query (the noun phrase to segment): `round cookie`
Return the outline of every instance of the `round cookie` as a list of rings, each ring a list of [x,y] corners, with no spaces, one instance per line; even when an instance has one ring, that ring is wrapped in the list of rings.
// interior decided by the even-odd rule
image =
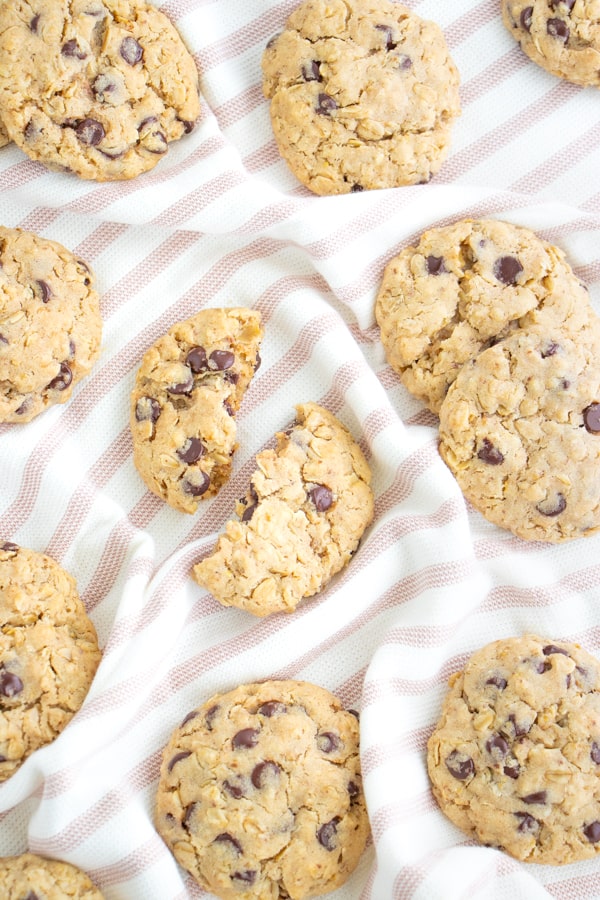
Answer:
[[[98,295],[93,286],[94,276],[89,266],[61,245],[26,231],[0,227],[0,385],[0,422],[24,423],[29,421],[51,405],[65,403],[71,396],[74,386],[89,373],[100,352],[102,325]]]
[[[459,75],[450,55],[441,29],[433,22],[422,20],[403,5],[385,0],[306,0],[290,15],[284,31],[269,41],[262,60],[264,95],[269,99],[273,132],[280,152],[296,177],[316,194],[334,194],[426,182],[437,172],[448,153],[453,120],[460,114]]]
[[[504,24],[531,60],[552,74],[576,84],[600,87],[600,20],[596,3],[585,0],[502,0],[502,13]]]
[[[399,375],[406,388],[437,414],[449,387],[464,364],[516,328],[561,322],[574,332],[585,326],[589,318],[594,316],[587,290],[574,274],[560,249],[542,240],[527,228],[492,219],[464,220],[424,232],[416,246],[405,248],[387,264],[377,298],[375,312],[388,362]]]
[[[83,178],[101,181],[131,178],[154,167],[167,151],[169,144],[191,130],[200,113],[197,68],[172,22],[152,4],[137,0],[5,0],[0,7],[0,107],[8,135],[28,156],[49,166],[71,171]]]
[[[483,844],[499,847],[519,860],[554,865],[596,857],[600,850],[600,665],[597,659],[574,644],[527,635],[493,642],[474,653],[463,671],[452,676],[440,719],[428,742],[427,764],[433,792],[444,814],[466,833]]]
[[[190,513],[197,511],[199,500],[215,494],[230,475],[232,455],[236,447],[235,413],[260,362],[259,347],[262,336],[259,313],[245,308],[213,308],[202,310],[190,319],[176,324],[147,351],[138,370],[131,398],[130,426],[132,434],[135,465],[148,488],[176,509]]]
[[[103,900],[103,896],[84,872],[69,863],[45,858],[30,853],[26,853],[19,856],[0,858],[0,881],[3,890],[2,897],[6,900],[34,900],[38,898],[48,900]]]
[[[55,739],[83,704],[101,657],[95,630],[78,595],[75,580],[50,557],[4,541],[0,546],[0,674],[0,782],[9,778],[32,752]]]
[[[285,680],[244,685],[213,698],[189,714],[170,739],[163,756],[155,812],[156,827],[180,864],[205,888],[224,900],[284,897],[297,900],[330,892],[345,882],[357,864],[368,837],[369,827],[360,772],[358,716],[343,708],[338,698],[323,688],[304,682]]]
[[[440,411],[440,454],[455,476],[465,496],[487,519],[525,539],[559,542],[591,534],[600,528],[600,322],[591,320],[585,331],[574,334],[561,330],[520,330],[465,365],[450,389]]]
[[[318,592],[348,563],[373,515],[373,495],[370,487],[371,473],[362,452],[345,427],[327,410],[313,403],[297,405],[297,424],[289,432],[276,434],[277,446],[259,453],[256,458],[257,465],[247,495],[237,504],[238,519],[229,521],[212,554],[193,566],[193,578],[225,606],[235,606],[260,617],[279,611],[292,612],[301,600]]]

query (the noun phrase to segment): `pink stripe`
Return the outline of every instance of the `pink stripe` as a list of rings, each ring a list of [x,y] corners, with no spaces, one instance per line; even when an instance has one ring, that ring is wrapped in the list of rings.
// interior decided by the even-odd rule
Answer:
[[[600,140],[600,123],[595,123],[591,128],[575,140],[547,158],[538,166],[519,179],[511,185],[511,190],[529,193],[535,193],[545,188],[562,175],[569,171],[580,161],[596,151]]]

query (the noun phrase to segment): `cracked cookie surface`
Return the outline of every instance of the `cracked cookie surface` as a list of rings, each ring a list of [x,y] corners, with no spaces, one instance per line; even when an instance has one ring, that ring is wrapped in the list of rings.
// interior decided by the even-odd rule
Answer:
[[[168,150],[169,144],[191,130],[200,113],[197,69],[178,32],[168,18],[154,6],[139,0],[5,0],[0,9],[0,107],[7,133],[28,156],[53,168],[68,169],[81,177],[99,181],[131,178],[154,167]]]
[[[520,860],[546,864],[561,864],[596,857],[600,849],[600,665],[597,659],[576,644],[546,639],[533,634],[493,642],[474,653],[463,671],[452,676],[439,721],[429,741],[427,761],[433,792],[443,812],[462,830],[484,844],[498,847]]]
[[[453,121],[460,113],[458,72],[450,56],[442,31],[435,23],[421,19],[403,5],[385,0],[307,0],[290,15],[285,30],[270,41],[263,55],[263,90],[270,103],[271,122],[279,151],[297,178],[316,194],[334,194],[425,182],[439,170],[448,152]]]
[[[55,739],[81,706],[87,694],[101,657],[95,630],[78,595],[75,580],[50,557],[8,542],[1,542],[0,550],[0,782],[9,778],[32,752]]]
[[[591,319],[585,330],[573,334],[560,328],[518,331],[465,365],[450,389],[440,411],[440,454],[455,476],[466,498],[489,520],[525,539],[558,542],[593,534],[600,526],[600,322]]]
[[[131,397],[130,425],[132,434],[135,465],[148,488],[176,509],[189,513],[195,512],[201,499],[213,496],[230,476],[232,454],[236,447],[236,426],[234,417],[260,361],[259,347],[262,336],[259,313],[245,308],[212,308],[202,310],[190,319],[176,324],[147,351],[142,360]]]
[[[93,286],[94,277],[89,265],[61,245],[30,232],[0,227],[0,421],[21,423],[29,421],[49,406],[66,402],[71,396],[74,386],[89,373],[100,352],[102,325],[99,298]]]
[[[529,58],[550,73],[576,84],[600,87],[600,20],[597,3],[590,0],[520,0],[502,0],[502,13],[504,24]]]
[[[585,326],[589,318],[594,316],[587,289],[574,274],[562,251],[523,227],[492,219],[475,220],[465,219],[448,226],[431,229],[422,235],[418,244],[404,249],[387,264],[376,301],[376,316],[388,362],[400,376],[405,387],[437,414],[448,390],[463,365],[479,353],[519,327],[546,326],[559,322],[574,332]]]
[[[189,714],[172,736],[164,752],[156,803],[155,820],[157,829],[181,865],[205,888],[224,900],[276,900],[283,897],[298,900],[326,893],[343,884],[358,863],[369,833],[360,769],[358,715],[344,709],[339,699],[324,688],[305,682],[283,680],[243,685],[227,693],[217,695]]]
[[[40,897],[46,900],[64,900],[68,898],[75,900],[103,900],[103,896],[84,872],[69,863],[38,856],[30,853],[26,853],[19,856],[0,858],[0,882],[2,886],[4,900],[35,900]]]
[[[346,428],[327,410],[313,403],[297,405],[297,424],[289,432],[276,434],[277,446],[259,453],[248,493],[237,505],[238,519],[229,521],[212,554],[193,567],[193,578],[223,605],[238,607],[261,617],[279,611],[292,612],[301,600],[317,593],[348,563],[373,515],[373,496],[370,486],[371,474],[363,453]]]

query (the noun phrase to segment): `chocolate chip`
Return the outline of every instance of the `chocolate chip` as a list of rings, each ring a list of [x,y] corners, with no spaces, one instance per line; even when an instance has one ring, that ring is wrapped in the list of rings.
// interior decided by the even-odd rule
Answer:
[[[496,687],[500,690],[504,690],[507,685],[507,680],[500,676],[494,675],[489,678],[484,684],[489,685]]]
[[[265,48],[269,49],[273,47],[277,40],[281,35],[281,31],[272,36],[268,41]]]
[[[543,358],[553,357],[559,349],[559,344],[553,341],[551,341],[541,352],[542,359]]]
[[[520,820],[520,824],[518,825],[517,830],[522,833],[536,833],[539,829],[541,823],[528,813],[522,812],[516,812],[514,815]]]
[[[350,708],[346,711],[355,717],[358,721],[360,719],[360,715],[358,711],[354,709]]]
[[[229,369],[235,363],[235,356],[231,351],[223,350],[213,350],[208,359],[208,365],[210,370],[223,371]]]
[[[41,299],[44,304],[47,304],[53,295],[50,287],[45,281],[41,280],[37,280],[36,283]]]
[[[380,24],[375,25],[375,29],[381,31],[384,35],[386,42],[386,50],[390,51],[396,48],[397,44],[393,39],[393,32],[391,27],[386,25]]]
[[[317,485],[316,487],[310,490],[308,496],[309,496],[318,512],[323,512],[330,508],[333,502],[333,496],[331,491],[326,487],[322,485]]]
[[[87,57],[87,53],[80,47],[75,39],[71,39],[64,44],[61,49],[62,55],[69,58],[75,58],[82,60]]]
[[[353,781],[349,781],[347,786],[347,790],[349,795],[352,799],[356,798],[360,794],[360,789],[358,785]]]
[[[557,18],[547,19],[547,32],[549,36],[556,38],[566,44],[570,35],[570,30],[566,23],[561,19]]]
[[[229,780],[225,780],[223,783],[223,787],[227,793],[235,799],[240,799],[245,796],[244,792],[243,787],[238,784],[235,784]]]
[[[205,448],[201,441],[197,437],[192,437],[187,439],[184,445],[177,450],[177,456],[185,463],[189,465],[194,463],[203,455]]]
[[[31,33],[38,33],[38,27],[40,18],[40,14],[36,14],[30,21],[29,26]]]
[[[494,264],[493,271],[496,279],[506,285],[515,285],[518,276],[523,271],[523,267],[517,258],[510,256],[505,256],[497,259]]]
[[[146,129],[143,135],[140,133],[140,140],[145,150],[151,153],[161,155],[167,152],[168,148],[168,144],[166,136],[158,127],[154,129]]]
[[[208,370],[208,362],[206,352],[204,348],[200,346],[195,346],[191,348],[186,357],[186,363],[190,368],[194,374],[198,374],[207,370]]]
[[[171,772],[176,764],[180,761],[190,756],[192,751],[181,751],[173,756],[167,766],[168,772]]]
[[[459,780],[466,780],[475,774],[475,768],[473,759],[454,749],[446,759],[445,763],[452,776]]]
[[[522,11],[520,15],[520,23],[523,28],[528,32],[530,32],[532,23],[533,6],[526,6]]]
[[[79,140],[84,144],[95,146],[101,142],[105,136],[105,130],[101,123],[92,118],[86,118],[79,123],[75,128],[75,132]]]
[[[593,742],[591,748],[590,755],[594,763],[600,766],[600,746],[597,742]]]
[[[262,362],[262,360],[259,352],[257,350],[256,354],[254,366],[254,372],[256,373],[260,367]]]
[[[527,795],[520,798],[524,803],[529,804],[545,804],[547,801],[547,792],[544,790],[536,792]]]
[[[354,183],[350,189],[350,193],[355,193],[362,192],[365,190],[363,186],[357,183]]]
[[[121,56],[125,62],[132,66],[138,63],[142,58],[143,54],[143,50],[140,44],[132,36],[127,36],[121,42],[119,50]]]
[[[318,748],[324,753],[332,753],[339,750],[342,742],[337,734],[330,732],[322,732],[317,734],[316,741]]]
[[[520,772],[520,766],[516,763],[504,766],[503,770],[504,774],[513,779],[518,779]]]
[[[235,734],[232,739],[232,745],[233,749],[248,749],[256,746],[259,736],[259,730],[252,728],[245,728]]]
[[[190,121],[186,120],[178,119],[182,124],[184,129],[184,133],[188,134],[192,132],[196,125],[196,121]]]
[[[10,552],[18,552],[19,546],[14,543],[10,542],[3,542],[1,548],[3,551]]]
[[[542,651],[545,656],[556,654],[564,655],[569,657],[569,653],[564,649],[552,644],[550,644],[543,647]]]
[[[200,470],[196,470],[196,478],[200,478],[202,480],[193,482],[188,479],[185,479],[181,481],[183,491],[191,496],[196,497],[202,496],[208,489],[210,485],[210,478],[206,473]]]
[[[39,900],[38,896],[35,892],[30,890],[27,894],[23,899],[24,900]]]
[[[184,727],[188,722],[192,720],[198,716],[198,712],[197,710],[193,710],[189,713],[188,713],[182,722],[180,726],[180,727]]]
[[[558,491],[555,496],[547,498],[543,501],[536,505],[536,510],[542,515],[546,517],[553,517],[563,513],[567,506],[567,502],[563,494]]]
[[[600,403],[593,402],[583,410],[583,414],[584,424],[587,431],[592,434],[600,434]]]
[[[185,807],[184,814],[182,818],[182,826],[187,829],[189,825],[191,819],[197,806],[197,802],[192,802]]]
[[[242,847],[240,843],[229,833],[225,832],[225,833],[218,834],[214,840],[214,843],[225,843],[232,847],[237,853],[242,854]]]
[[[22,692],[24,686],[22,681],[16,674],[2,669],[0,672],[0,694],[8,698],[12,698]]]
[[[280,773],[280,767],[274,761],[268,760],[256,765],[251,774],[251,780],[255,788],[259,789],[264,788],[271,780],[271,782],[278,778]]]
[[[240,882],[240,883],[253,885],[255,883],[257,872],[254,870],[235,871],[231,876],[231,880],[234,881]]]
[[[235,413],[229,401],[230,400],[225,400],[224,402],[223,400],[223,405],[227,412],[230,417],[233,417]]]
[[[402,70],[407,70],[411,69],[413,64],[412,60],[409,56],[405,54],[401,54],[398,58],[398,67]]]
[[[552,668],[550,661],[544,661],[536,664],[536,670],[538,674],[543,674],[548,671]]]
[[[6,346],[9,342],[7,338],[2,334],[0,332],[0,343],[6,344]]]
[[[307,82],[315,81],[318,82],[322,82],[323,78],[320,72],[320,61],[313,60],[308,63],[304,64],[301,69],[303,79]]]
[[[488,438],[484,438],[481,446],[477,454],[477,457],[487,464],[492,465],[501,465],[504,461],[504,456],[500,450],[496,448]]]
[[[100,102],[110,102],[110,97],[105,97],[105,95],[109,95],[115,92],[118,86],[116,81],[112,76],[103,73],[97,76],[93,83],[92,87],[97,100]],[[104,155],[109,155],[106,151]],[[120,153],[116,155],[123,155]]]
[[[595,821],[590,824],[584,827],[583,831],[585,835],[591,843],[597,843],[600,839],[600,821]]]
[[[208,730],[211,731],[212,729],[213,722],[216,716],[220,709],[220,706],[217,704],[209,708],[205,715],[205,723]]]
[[[325,93],[319,93],[316,109],[317,114],[328,116],[339,107],[333,97]]]
[[[340,820],[339,816],[334,818],[320,827],[317,832],[317,838],[319,842],[326,850],[331,851],[335,850],[337,846],[337,826]]]
[[[194,384],[192,372],[188,370],[188,378],[185,380],[175,384],[168,385],[167,390],[170,394],[177,395],[183,395],[188,394],[192,391]]]
[[[278,701],[267,701],[258,708],[258,713],[268,718],[287,713],[287,709],[286,705]]]
[[[135,411],[135,417],[138,422],[147,421],[154,423],[157,421],[161,413],[161,407],[159,403],[156,399],[145,396],[139,399],[136,404]]]
[[[503,737],[499,735],[495,735],[486,742],[486,750],[493,756],[502,758],[506,756],[509,750],[509,745]]]
[[[523,724],[518,723],[514,714],[509,714],[508,720],[511,724],[515,737],[525,736],[530,730],[531,726],[527,723]]]
[[[257,503],[255,503],[246,507],[246,508],[242,514],[241,519],[242,522],[246,522],[250,521],[257,507]]]
[[[428,255],[425,260],[426,267],[428,275],[437,276],[448,272],[448,271],[445,265],[445,261],[443,257],[437,257],[432,255]]]
[[[58,375],[48,384],[47,389],[50,390],[55,390],[62,391],[67,389],[72,382],[73,378],[71,367],[65,362],[60,363],[60,367]]]

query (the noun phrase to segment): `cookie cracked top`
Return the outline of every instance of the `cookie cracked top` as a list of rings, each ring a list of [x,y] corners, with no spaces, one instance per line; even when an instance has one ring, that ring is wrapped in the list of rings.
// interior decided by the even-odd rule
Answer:
[[[464,670],[452,676],[439,721],[429,741],[427,761],[433,792],[443,812],[462,830],[484,844],[498,847],[522,861],[556,865],[596,857],[600,848],[600,663],[577,644],[533,635],[497,640],[474,653]]]
[[[83,178],[101,181],[131,178],[152,168],[166,154],[169,144],[191,130],[199,114],[198,71],[173,23],[155,7],[141,0],[8,0],[0,6],[0,111],[8,135],[27,155],[51,167],[70,170]]]
[[[277,448],[263,451],[256,456],[257,467],[246,496],[237,503],[237,518],[229,521],[213,553],[194,566],[193,577],[223,605],[240,607],[260,617],[279,611],[292,612],[301,600],[318,592],[348,563],[373,515],[373,496],[370,486],[371,474],[363,453],[346,428],[327,410],[314,403],[297,405],[297,424],[286,433],[277,433]]]
[[[328,892],[344,883],[357,864],[369,833],[369,828],[360,772],[358,715],[343,708],[340,700],[324,688],[303,681],[273,681],[242,685],[229,692],[215,696],[189,714],[174,733],[164,751],[155,810],[155,826],[181,865],[205,888],[224,900],[301,900]]]
[[[438,25],[421,19],[401,4],[381,0],[305,0],[289,18],[284,31],[269,42],[262,58],[264,94],[270,101],[271,122],[280,153],[301,182],[316,194],[333,194],[425,182],[438,171],[449,150],[451,127],[460,110],[458,73]]]

